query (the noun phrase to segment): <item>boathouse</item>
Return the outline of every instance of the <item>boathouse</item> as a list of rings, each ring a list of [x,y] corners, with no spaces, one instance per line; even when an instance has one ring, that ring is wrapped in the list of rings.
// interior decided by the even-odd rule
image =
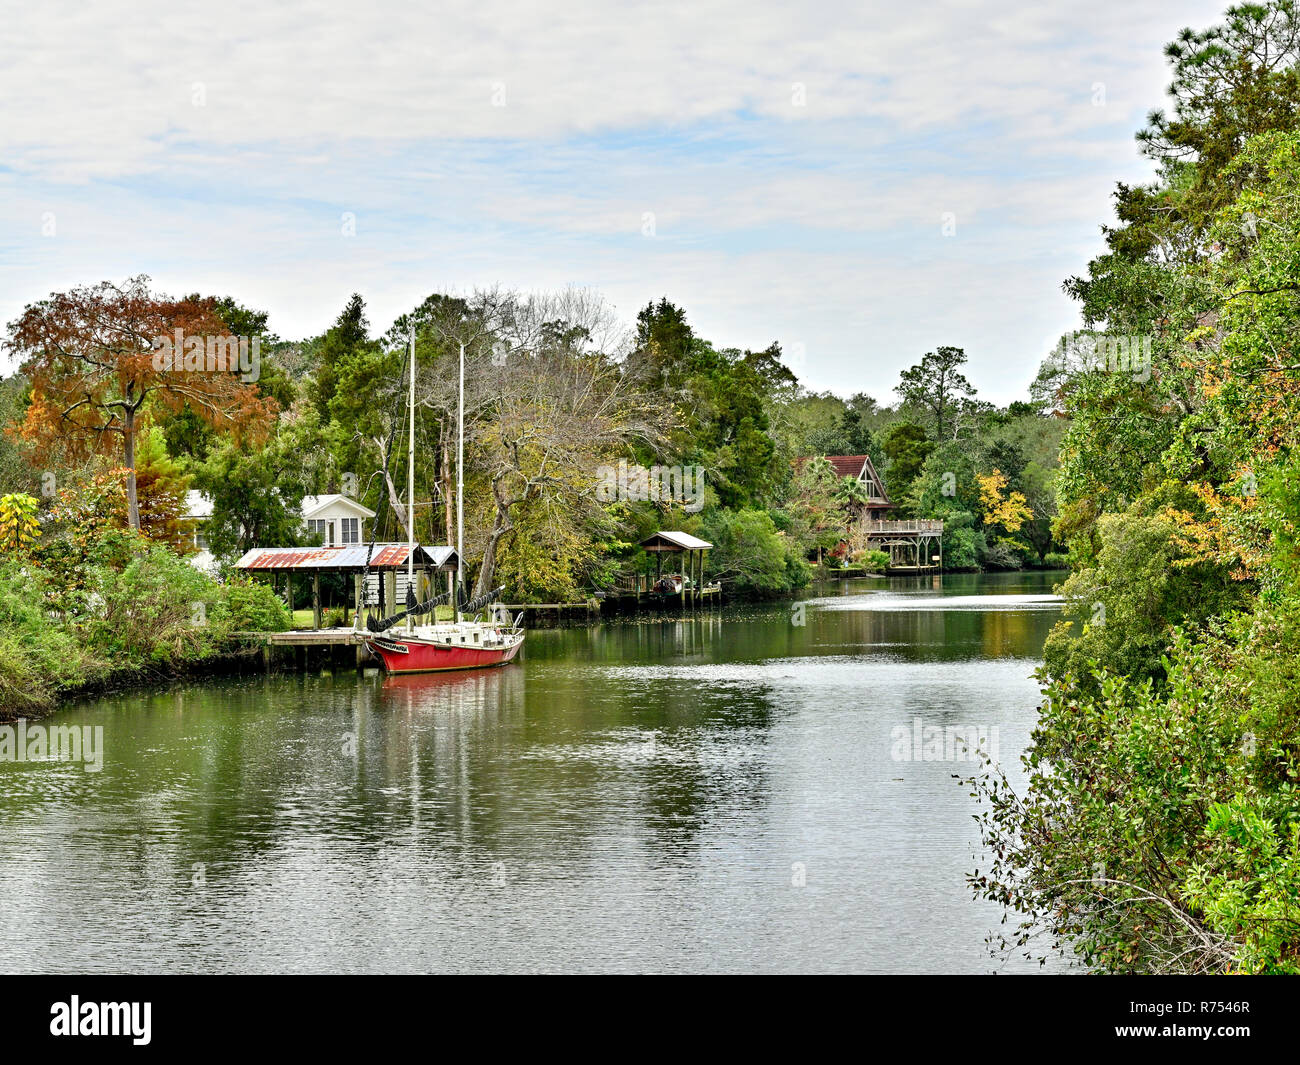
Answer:
[[[711,543],[681,531],[660,531],[641,541],[639,545],[643,550],[654,555],[656,560],[656,575],[655,588],[662,590],[664,555],[678,555],[678,579],[673,583],[681,585],[671,595],[679,595],[683,603],[689,600],[697,600],[703,597],[704,553],[714,547]]]
[[[364,625],[362,615],[367,606],[379,607],[382,580],[384,610],[390,613],[400,608],[406,599],[408,560],[408,545],[404,543],[363,543],[332,546],[255,548],[245,553],[235,564],[235,568],[246,572],[270,574],[274,588],[281,573],[286,575],[286,600],[292,612],[292,575],[298,573],[310,574],[312,579],[312,604],[315,628],[322,628],[320,577],[322,573],[346,574],[352,577],[352,626],[359,631]],[[447,546],[425,546],[416,544],[413,562],[415,582],[412,592],[421,603],[431,596],[435,573],[446,573],[449,588],[460,563],[455,550]]]

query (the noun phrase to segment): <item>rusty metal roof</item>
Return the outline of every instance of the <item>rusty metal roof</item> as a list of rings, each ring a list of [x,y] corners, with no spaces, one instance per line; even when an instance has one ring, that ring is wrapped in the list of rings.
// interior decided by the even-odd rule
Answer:
[[[363,570],[370,550],[370,568],[398,568],[407,564],[408,546],[403,543],[375,543],[372,548],[367,544],[307,547],[253,548],[235,563],[237,569],[263,571],[309,569],[332,570]],[[457,562],[455,549],[445,546],[426,547],[416,544],[414,561],[417,566],[439,569],[455,569]]]

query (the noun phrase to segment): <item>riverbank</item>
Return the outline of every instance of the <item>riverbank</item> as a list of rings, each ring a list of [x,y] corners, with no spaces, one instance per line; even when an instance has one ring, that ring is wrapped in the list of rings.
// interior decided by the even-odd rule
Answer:
[[[270,587],[250,582],[217,583],[166,548],[143,544],[139,537],[113,533],[72,565],[62,554],[0,563],[0,719],[42,716],[77,695],[158,682],[160,678],[221,672],[256,647],[235,634],[248,631],[275,631],[289,627],[289,617]]]
[[[6,666],[4,637],[0,628],[0,722],[41,719],[78,700],[113,694],[146,693],[181,682],[273,672],[309,672],[317,669],[359,669],[354,646],[338,647],[267,646],[264,635],[310,627],[311,611],[296,611],[291,619],[268,589],[250,591],[248,585],[235,585],[237,598],[258,600],[259,610],[251,613],[245,605],[232,614],[229,609],[183,637],[173,631],[159,650],[167,653],[109,658],[85,625],[79,629],[49,624],[27,628],[28,659]],[[640,604],[634,609],[598,609],[571,616],[540,610],[528,617],[530,630],[597,626],[618,618],[650,618],[664,613],[690,617],[698,613],[717,614],[723,606],[763,610],[816,593],[818,587],[847,581],[860,582],[863,589],[885,587],[898,579],[931,584],[946,577],[941,572],[890,576],[821,567],[808,588],[792,597],[738,600],[684,607],[676,601]],[[255,617],[280,622],[282,614],[283,627],[259,632],[231,630],[232,625]],[[1014,578],[1016,570],[1000,574],[947,574],[947,579]],[[49,662],[56,654],[61,668],[33,670],[33,663]],[[1019,572],[1036,574],[1061,572],[1035,569]]]
[[[67,686],[31,691],[26,702],[0,704],[0,723],[11,723],[23,719],[31,721],[43,719],[79,701],[92,698],[152,692],[182,682],[231,677],[263,671],[260,650],[254,648],[237,650],[229,649],[196,661],[161,666],[142,664],[118,668]]]

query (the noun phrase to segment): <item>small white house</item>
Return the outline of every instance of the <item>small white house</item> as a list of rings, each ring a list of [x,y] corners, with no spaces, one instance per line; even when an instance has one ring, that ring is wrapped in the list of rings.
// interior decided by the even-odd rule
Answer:
[[[324,547],[366,543],[365,520],[375,517],[374,511],[341,494],[315,495],[303,497],[301,508],[306,532],[320,534]],[[188,490],[186,497],[186,518],[193,522],[193,541],[198,553],[188,559],[196,567],[210,573],[217,571],[216,560],[209,550],[205,526],[213,511],[211,499],[198,490]]]
[[[321,534],[323,546],[335,546],[366,543],[365,519],[375,518],[375,512],[342,494],[327,494],[316,496],[304,496],[302,503],[302,514],[307,532]]]

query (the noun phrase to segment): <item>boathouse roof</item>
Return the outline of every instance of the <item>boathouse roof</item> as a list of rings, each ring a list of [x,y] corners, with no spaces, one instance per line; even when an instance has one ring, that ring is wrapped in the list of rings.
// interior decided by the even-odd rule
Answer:
[[[713,544],[681,531],[660,531],[640,542],[640,546],[647,551],[653,552],[657,551],[662,552],[690,551],[711,549]]]
[[[320,570],[361,571],[366,567],[368,549],[370,569],[402,568],[407,565],[408,545],[404,543],[375,543],[332,546],[255,548],[245,553],[235,564],[237,569],[252,571],[291,570]],[[455,570],[459,561],[453,547],[415,545],[414,566],[439,570]]]

